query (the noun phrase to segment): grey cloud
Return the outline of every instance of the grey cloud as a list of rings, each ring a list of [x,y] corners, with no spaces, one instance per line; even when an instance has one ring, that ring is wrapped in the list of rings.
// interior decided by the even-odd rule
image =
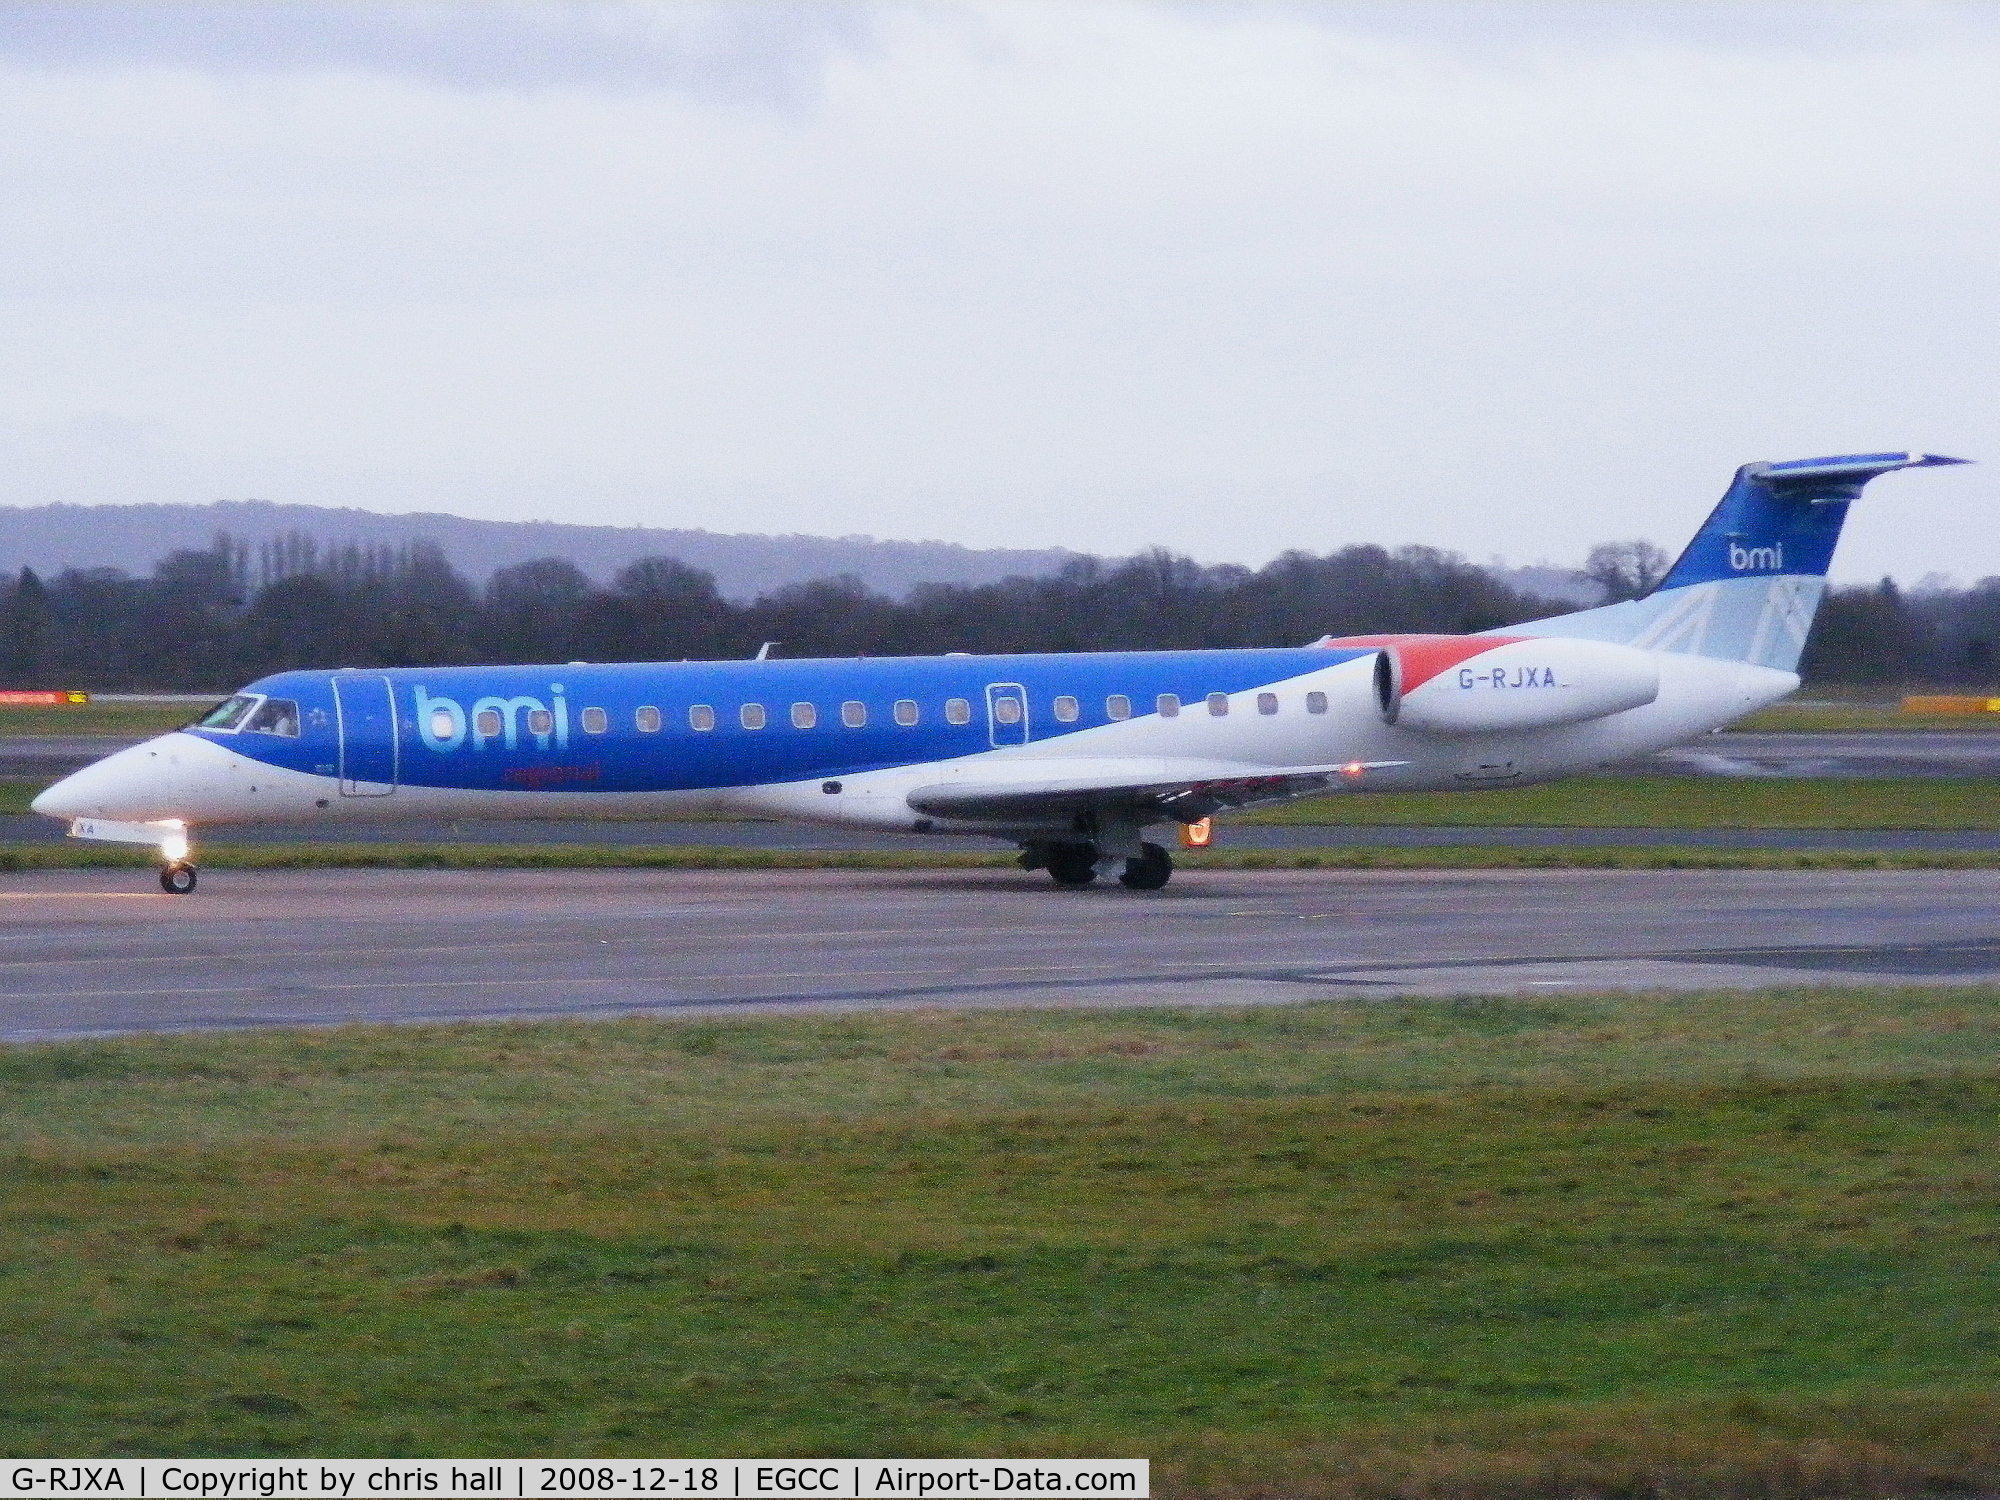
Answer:
[[[2000,451],[1990,372],[2000,360],[1997,44],[1961,11],[1730,7],[1544,7],[1051,5],[805,7],[42,9],[0,2],[0,504],[253,495],[378,508],[779,531],[852,532],[1121,552],[1156,541],[1215,557],[1418,537],[1478,554],[1571,558],[1605,535],[1678,542],[1739,461],[1917,445],[1988,459]],[[1859,574],[2000,571],[1990,467],[1887,482],[1856,515],[1843,562]]]
[[[1555,45],[1583,48],[1661,42],[1692,48],[1787,54],[1861,47],[1893,47],[1937,35],[2000,32],[2000,8],[1974,0],[1865,0],[1861,3],[1688,3],[1684,0],[1554,0],[1525,4],[1515,0],[1396,0],[1392,3],[1325,3],[1321,0],[1167,0],[1176,13],[1222,25],[1263,18],[1313,25],[1349,35],[1417,40],[1463,56],[1492,56]]]
[[[877,13],[852,4],[765,0],[758,4],[640,5],[617,4],[347,5],[134,3],[31,3],[0,6],[0,60],[48,68],[155,67],[228,75],[322,71],[372,73],[458,88],[577,86],[623,89],[665,88],[715,100],[791,103],[810,96],[829,57],[868,45]]]

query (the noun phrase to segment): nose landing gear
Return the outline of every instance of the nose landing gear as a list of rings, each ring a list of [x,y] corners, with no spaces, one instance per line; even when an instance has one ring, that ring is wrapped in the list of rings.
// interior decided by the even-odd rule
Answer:
[[[162,866],[159,877],[161,888],[168,894],[183,895],[193,893],[197,884],[197,872],[194,866],[184,860],[173,860]]]

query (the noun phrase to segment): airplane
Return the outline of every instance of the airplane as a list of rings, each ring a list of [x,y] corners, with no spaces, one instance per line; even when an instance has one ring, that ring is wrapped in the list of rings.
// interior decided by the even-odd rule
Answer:
[[[251,683],[186,728],[116,752],[42,791],[33,810],[70,821],[73,836],[156,846],[164,891],[193,892],[195,832],[245,823],[328,827],[394,819],[771,817],[908,834],[983,835],[1019,844],[1021,864],[1077,888],[1110,871],[1132,891],[1163,888],[1174,864],[1149,829],[1303,795],[1502,787],[1548,781],[1674,745],[1789,695],[1848,506],[1878,475],[1966,461],[1922,453],[1874,453],[1745,465],[1679,559],[1647,596],[1480,633],[1328,637],[1294,648],[832,659],[445,667],[282,672]]]

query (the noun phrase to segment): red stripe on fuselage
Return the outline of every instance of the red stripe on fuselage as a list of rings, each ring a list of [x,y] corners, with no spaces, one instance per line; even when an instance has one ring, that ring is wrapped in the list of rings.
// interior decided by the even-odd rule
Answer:
[[[1403,692],[1409,692],[1436,676],[1485,651],[1530,638],[1495,636],[1454,636],[1410,634],[1327,638],[1317,644],[1329,648],[1374,649],[1393,648],[1401,666]]]

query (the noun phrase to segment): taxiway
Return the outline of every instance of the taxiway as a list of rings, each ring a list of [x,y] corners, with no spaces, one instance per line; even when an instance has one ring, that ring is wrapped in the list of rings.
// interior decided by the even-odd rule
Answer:
[[[0,1038],[18,1041],[160,1029],[905,1007],[1282,1003],[1337,996],[1709,988],[1856,981],[1911,983],[2000,980],[2000,871],[1780,871],[1184,872],[1166,891],[1140,896],[1112,886],[1061,892],[1040,876],[1004,871],[211,871],[194,897],[158,895],[146,871],[65,871],[10,875],[0,885]]]

